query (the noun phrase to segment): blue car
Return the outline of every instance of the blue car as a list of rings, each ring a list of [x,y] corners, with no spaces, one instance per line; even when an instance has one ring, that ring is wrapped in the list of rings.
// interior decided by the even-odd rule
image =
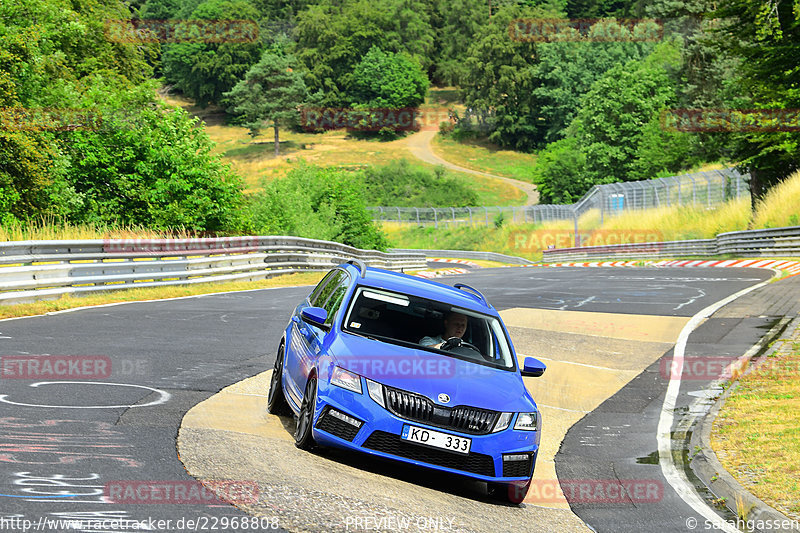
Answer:
[[[297,416],[295,439],[297,447],[308,450],[317,445],[342,448],[485,481],[491,493],[511,503],[521,503],[529,488],[540,443],[541,416],[521,377],[542,375],[546,366],[536,359],[526,357],[522,369],[500,315],[476,289],[463,284],[449,285],[367,266],[357,259],[333,268],[295,310],[278,348],[268,395],[268,411],[273,414]]]

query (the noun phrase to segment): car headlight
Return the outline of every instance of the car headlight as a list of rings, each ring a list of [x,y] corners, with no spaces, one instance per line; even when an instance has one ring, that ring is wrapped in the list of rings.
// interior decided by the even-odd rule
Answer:
[[[517,420],[514,426],[514,430],[537,431],[538,416],[538,412],[531,412],[527,413],[523,412],[518,414]]]
[[[340,367],[336,366],[333,370],[331,378],[331,382],[332,384],[360,394],[362,393],[361,381],[360,376],[344,369]]]
[[[383,387],[380,383],[367,379],[366,381],[369,395],[373,400],[381,406],[385,408],[385,404],[383,391]]]
[[[513,413],[502,412],[500,415],[493,429],[492,428],[492,433],[500,432],[508,428],[510,424],[511,420],[513,416]]]

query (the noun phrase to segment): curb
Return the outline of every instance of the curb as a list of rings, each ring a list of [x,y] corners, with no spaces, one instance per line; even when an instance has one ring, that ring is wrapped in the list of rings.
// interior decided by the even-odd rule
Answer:
[[[711,446],[710,440],[713,424],[726,400],[737,387],[738,382],[726,390],[703,417],[696,424],[690,442],[690,450],[699,450],[690,461],[689,465],[701,481],[720,499],[724,499],[726,507],[736,516],[737,526],[752,526],[746,530],[757,532],[796,531],[797,520],[793,520],[753,495],[744,487],[723,467]],[[793,330],[800,327],[800,316],[793,319],[781,321],[760,342],[761,347],[767,345],[787,329]],[[777,349],[777,345],[772,347],[758,359],[762,361]],[[745,517],[740,518],[739,508],[746,510]],[[750,370],[758,367],[754,365]]]
[[[739,268],[762,268],[785,271],[787,275],[782,278],[800,275],[800,261],[788,260],[740,259],[718,260],[705,260],[701,259],[687,260],[664,260],[658,261],[641,259],[639,260],[599,261],[589,262],[567,262],[545,263],[528,266],[553,267],[662,267]]]

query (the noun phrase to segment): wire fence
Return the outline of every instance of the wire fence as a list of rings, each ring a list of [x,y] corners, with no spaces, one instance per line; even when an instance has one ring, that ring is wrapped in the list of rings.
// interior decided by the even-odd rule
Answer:
[[[722,169],[642,181],[594,185],[577,203],[564,205],[502,206],[462,207],[370,207],[373,219],[377,221],[440,227],[471,226],[475,225],[488,226],[503,223],[535,223],[564,220],[577,222],[578,218],[595,209],[602,223],[605,218],[619,215],[630,211],[677,205],[690,205],[711,208],[730,200],[749,196],[748,175],[743,175],[734,169]]]

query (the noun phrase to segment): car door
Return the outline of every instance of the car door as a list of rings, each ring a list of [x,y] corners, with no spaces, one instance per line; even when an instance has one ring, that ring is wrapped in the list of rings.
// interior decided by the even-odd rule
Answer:
[[[292,339],[291,339],[294,355],[297,359],[291,366],[289,370],[291,378],[295,385],[295,391],[301,398],[309,374],[314,367],[317,359],[322,354],[324,338],[328,332],[304,320],[299,312],[293,318]],[[332,325],[340,308],[350,283],[350,276],[345,270],[336,270],[329,281],[318,291],[313,292],[309,302],[314,307],[321,307],[327,311],[328,315],[326,322],[327,327]]]

